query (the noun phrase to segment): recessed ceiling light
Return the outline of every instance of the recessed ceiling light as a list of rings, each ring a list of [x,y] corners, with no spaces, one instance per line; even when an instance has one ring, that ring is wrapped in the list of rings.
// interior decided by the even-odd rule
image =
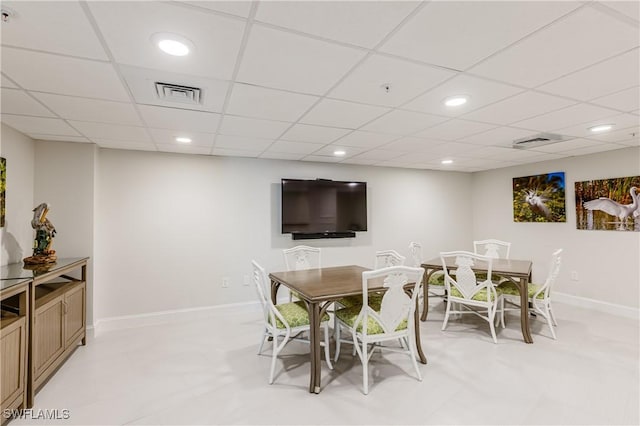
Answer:
[[[175,140],[176,142],[181,143],[191,143],[192,141],[192,139],[187,137],[176,137]]]
[[[185,56],[189,54],[191,50],[193,50],[194,46],[192,42],[184,37],[176,34],[166,33],[156,33],[151,37],[151,41],[160,49],[167,54],[174,56]]]
[[[441,164],[452,164],[453,162],[453,160],[443,160],[442,159]]]
[[[465,95],[455,95],[457,96],[452,96],[447,98],[443,101],[445,105],[449,107],[453,107],[460,106],[468,102],[469,96]]]
[[[601,125],[597,125],[589,128],[590,131],[594,133],[599,133],[608,131],[612,129],[614,125],[612,124],[603,124]]]
[[[346,152],[343,150],[336,150],[335,152],[334,150],[334,155],[337,156],[342,156],[346,155]]]

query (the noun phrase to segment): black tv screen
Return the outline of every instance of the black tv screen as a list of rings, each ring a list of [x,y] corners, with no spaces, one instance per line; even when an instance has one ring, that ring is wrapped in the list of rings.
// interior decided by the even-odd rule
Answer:
[[[282,233],[315,233],[367,231],[367,204],[366,197],[367,187],[366,182],[349,182],[326,180],[316,180],[282,179]]]

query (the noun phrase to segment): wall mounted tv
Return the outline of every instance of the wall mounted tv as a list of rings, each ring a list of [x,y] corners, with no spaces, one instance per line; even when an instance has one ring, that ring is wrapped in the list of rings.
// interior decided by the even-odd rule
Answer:
[[[291,233],[293,239],[336,238],[355,237],[355,231],[367,231],[367,202],[366,197],[367,187],[366,182],[349,182],[318,179],[314,180],[282,179],[281,191],[282,233]]]

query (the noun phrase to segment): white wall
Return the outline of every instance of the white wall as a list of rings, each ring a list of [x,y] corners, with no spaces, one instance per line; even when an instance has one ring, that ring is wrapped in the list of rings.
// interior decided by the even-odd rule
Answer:
[[[533,281],[541,281],[546,275],[551,253],[556,248],[564,248],[562,269],[556,288],[558,292],[638,309],[640,297],[640,233],[620,231],[589,231],[576,229],[575,195],[574,182],[579,181],[640,175],[640,148],[630,148],[595,154],[484,172],[474,173],[472,186],[473,210],[473,239],[495,238],[512,242],[511,258],[534,259]],[[517,223],[513,222],[512,197],[512,178],[558,171],[565,171],[567,223]],[[570,280],[570,271],[577,271],[578,281]]]
[[[4,265],[10,263],[21,262],[23,258],[32,254],[33,236],[33,230],[30,223],[33,215],[32,210],[34,206],[34,168],[35,154],[34,141],[28,137],[3,124],[1,124],[1,135],[0,156],[7,159],[6,215],[5,220],[5,227],[1,229],[0,236],[0,264]]]
[[[37,141],[35,152],[35,190],[34,195],[35,205],[46,201],[51,207],[47,217],[56,228],[57,233],[52,248],[55,249],[58,257],[90,257],[87,270],[87,321],[89,325],[93,324],[93,295],[94,223],[94,197],[95,165],[98,150],[95,144],[87,144],[49,141]]]
[[[280,233],[280,178],[323,178],[368,181],[369,231],[358,235],[355,239],[311,240],[301,242],[323,248],[323,265],[353,264],[372,265],[375,250],[393,248],[407,255],[409,241],[423,242],[426,256],[434,256],[442,249],[470,248],[471,174],[312,163],[108,150],[101,150],[99,158],[96,220],[95,311],[97,319],[127,315],[255,300],[255,289],[242,285],[244,275],[250,274],[250,260],[255,259],[268,270],[283,270],[284,266],[281,249],[301,243]],[[230,288],[221,288],[222,277],[230,277]]]

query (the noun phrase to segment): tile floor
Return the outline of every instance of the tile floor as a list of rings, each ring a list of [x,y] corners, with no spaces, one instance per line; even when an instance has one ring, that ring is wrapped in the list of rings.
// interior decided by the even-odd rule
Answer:
[[[498,332],[499,344],[493,344],[486,325],[470,316],[452,320],[446,333],[440,331],[444,305],[440,303],[433,307],[427,322],[422,324],[423,345],[429,364],[420,366],[424,381],[416,381],[407,356],[391,353],[377,354],[372,358],[370,394],[366,396],[361,393],[361,367],[348,349],[330,372],[323,362],[322,391],[319,395],[308,394],[308,345],[296,342],[289,344],[277,369],[277,378],[273,385],[267,385],[270,350],[260,356],[256,355],[261,329],[258,306],[216,309],[206,319],[108,332],[90,341],[86,347],[80,347],[36,396],[34,409],[69,409],[69,420],[41,421],[15,419],[11,425],[36,424],[277,424],[292,425],[315,424],[614,424],[640,424],[639,325],[636,321],[560,304],[556,308],[559,323],[557,341],[551,339],[545,323],[533,320],[534,345],[522,343],[518,318],[514,312],[508,316],[507,328]]]

